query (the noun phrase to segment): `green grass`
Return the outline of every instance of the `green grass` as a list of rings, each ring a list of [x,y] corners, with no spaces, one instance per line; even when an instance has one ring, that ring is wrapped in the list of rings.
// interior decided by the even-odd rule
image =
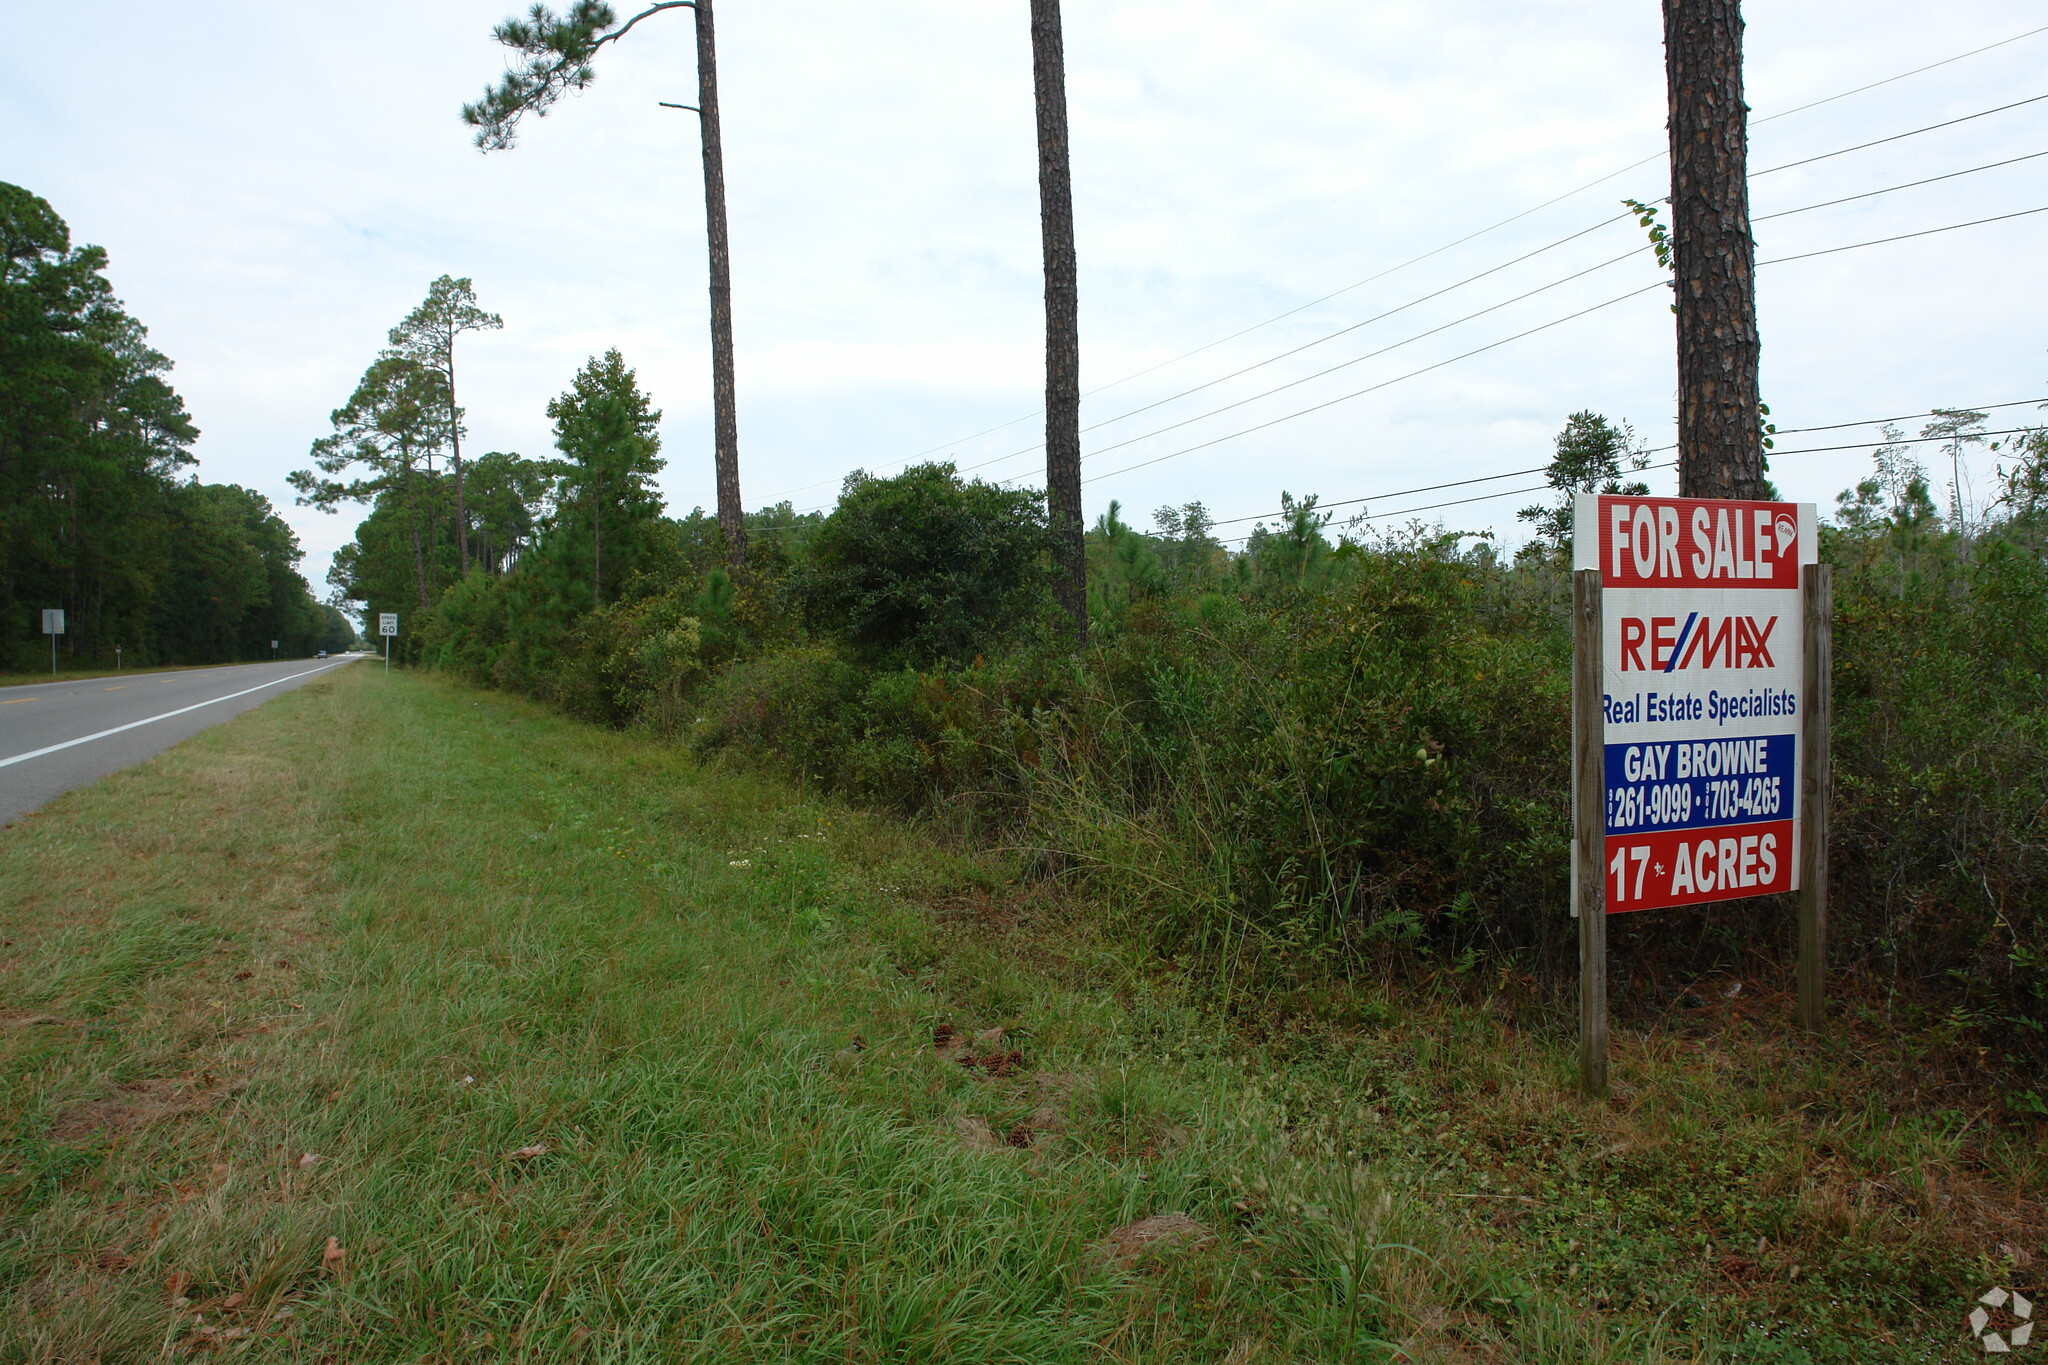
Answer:
[[[1168,964],[1094,933],[1092,911],[913,830],[434,678],[361,669],[327,676],[0,834],[0,1361],[144,1360],[225,1344],[264,1359],[702,1361],[1897,1361],[1965,1358],[1968,1297],[2016,1273],[1997,1247],[2040,1251],[2038,1148],[1960,1112],[1889,1112],[1883,1082],[1905,1059],[1842,1040],[1814,1049],[1770,1013],[1716,1009],[1713,1029],[1620,1031],[1615,1066],[1628,1098],[1596,1109],[1570,1097],[1569,1037],[1554,1018],[1462,980],[1431,989],[1356,985],[1224,1011]],[[1115,1229],[1166,1212],[1188,1215],[1210,1235],[1119,1263],[1101,1248]],[[969,1068],[933,1046],[940,1025],[968,1039],[993,1065]]]

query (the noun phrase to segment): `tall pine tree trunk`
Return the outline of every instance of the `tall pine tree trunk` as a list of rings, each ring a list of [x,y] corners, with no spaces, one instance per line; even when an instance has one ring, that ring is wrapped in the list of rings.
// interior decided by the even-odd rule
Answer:
[[[733,347],[728,235],[716,77],[715,43],[712,0],[695,0],[700,112],[709,264],[709,284],[712,343],[717,513],[729,567],[744,568],[746,558],[745,530],[739,480],[735,372]]]
[[[451,463],[453,468],[455,491],[455,507],[460,573],[465,579],[471,565],[467,529],[463,466],[460,451],[460,412],[456,400],[453,352],[453,334],[450,333],[444,358],[448,380],[448,401],[450,412]]]
[[[1046,478],[1056,600],[1070,617],[1076,640],[1085,643],[1087,630],[1086,565],[1081,499],[1079,417],[1078,296],[1060,4],[1058,0],[1031,0],[1031,29],[1034,66],[1046,314]]]
[[[1739,0],[1663,0],[1670,114],[1671,194],[1676,292],[1679,384],[1679,493],[1691,497],[1758,498],[1767,495],[1759,404],[1759,340],[1754,297],[1754,258],[1746,183],[1747,118],[1742,79],[1742,22]]]
[[[426,560],[422,544],[421,519],[412,472],[408,463],[405,479],[411,543],[415,562],[417,596],[420,610],[423,615],[431,610],[427,586]]]

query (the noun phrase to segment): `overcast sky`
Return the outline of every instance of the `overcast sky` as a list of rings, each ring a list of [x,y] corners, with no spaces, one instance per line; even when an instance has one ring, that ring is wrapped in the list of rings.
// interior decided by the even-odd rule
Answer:
[[[1234,379],[1231,373],[1484,272],[1667,192],[1660,15],[1656,2],[1079,0],[1065,12],[1086,389],[1083,414],[1089,518],[1117,499],[1141,526],[1160,504],[1203,500],[1220,519],[1271,512],[1282,490],[1365,502],[1373,514],[1526,486],[1525,479],[1397,498],[1392,491],[1542,465],[1567,414],[1586,407],[1627,422],[1653,447],[1673,440],[1673,323],[1659,288],[1463,360],[1454,357],[1649,285],[1659,276],[1640,229],[1627,219]],[[359,0],[347,6],[109,1],[90,10],[0,0],[0,175],[49,199],[80,241],[106,246],[114,288],[149,328],[200,428],[200,477],[264,490],[300,531],[315,592],[356,519],[293,507],[286,480],[396,323],[440,273],[469,276],[505,330],[465,341],[458,360],[471,450],[548,451],[546,404],[588,356],[617,345],[661,408],[671,510],[713,502],[702,202],[695,117],[655,103],[694,100],[693,34],[687,12],[660,14],[602,55],[597,84],[525,125],[516,150],[480,155],[457,116],[505,64],[489,33],[510,0]],[[1041,462],[1042,309],[1026,0],[723,0],[718,27],[733,254],[743,486],[748,504],[827,505],[848,469],[888,470],[925,453],[1027,479]],[[1781,428],[1807,427],[2048,395],[2048,214],[1761,268],[1763,390]],[[1751,0],[1746,56],[1755,172],[2047,93],[2048,32],[1780,119],[1769,116],[2026,32],[2045,21],[2038,0]],[[1757,217],[2048,150],[2048,100],[1755,179]],[[1757,224],[1762,261],[2048,205],[2047,157]],[[1869,468],[1867,447],[1779,457],[1773,471],[1786,496],[1824,504]],[[1516,544],[1524,495],[1422,513]],[[1624,260],[1379,355],[1374,352],[1622,255]],[[1412,265],[1396,266],[1633,164],[1634,169]],[[1852,430],[1780,439],[1784,451],[1865,440]],[[1375,275],[1369,282],[1182,360],[1186,353]],[[1995,456],[1972,474],[1981,500]]]

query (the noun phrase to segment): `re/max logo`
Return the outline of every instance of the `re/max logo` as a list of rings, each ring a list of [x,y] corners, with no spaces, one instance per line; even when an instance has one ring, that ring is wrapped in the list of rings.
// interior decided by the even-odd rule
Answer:
[[[1694,611],[1680,623],[1677,617],[1620,618],[1620,670],[1670,673],[1683,668],[1775,668],[1769,643],[1780,618],[1772,615],[1761,622],[1750,616],[1709,617]]]

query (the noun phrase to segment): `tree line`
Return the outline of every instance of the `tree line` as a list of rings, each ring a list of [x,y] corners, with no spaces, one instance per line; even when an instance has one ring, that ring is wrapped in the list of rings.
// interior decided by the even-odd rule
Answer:
[[[1652,232],[1660,265],[1672,271],[1677,335],[1679,492],[1682,497],[1770,497],[1768,408],[1761,401],[1750,223],[1740,0],[1662,0],[1669,114],[1672,226]],[[510,149],[524,114],[545,115],[562,96],[592,83],[597,53],[658,13],[689,8],[696,20],[698,105],[667,104],[700,115],[708,250],[718,517],[727,565],[736,573],[746,566],[746,530],[740,492],[727,221],[712,0],[656,0],[624,22],[605,0],[575,0],[560,16],[541,4],[495,27],[493,37],[518,55],[520,64],[460,112],[484,152]],[[1045,307],[1045,486],[1053,589],[1076,643],[1085,645],[1089,624],[1088,571],[1081,492],[1078,294],[1061,0],[1029,0]],[[1657,209],[1629,200],[1650,227]]]
[[[422,303],[389,331],[388,346],[371,361],[346,402],[330,414],[331,432],[311,444],[311,465],[288,475],[300,503],[336,513],[345,503],[368,507],[352,541],[338,552],[328,578],[338,598],[361,604],[366,622],[385,611],[423,622],[450,589],[465,581],[516,578],[527,627],[545,632],[600,605],[639,569],[649,526],[662,512],[652,480],[663,466],[656,428],[660,418],[618,349],[590,359],[563,394],[548,403],[558,453],[539,459],[494,450],[466,462],[461,453],[465,411],[456,398],[456,343],[465,332],[502,328],[502,318],[479,307],[471,279],[444,275],[431,284]],[[412,652],[412,635],[402,634],[400,657]]]
[[[303,556],[295,534],[261,493],[238,485],[201,483],[191,472],[198,430],[167,376],[172,366],[113,292],[102,247],[73,244],[68,226],[47,201],[17,185],[0,183],[0,669],[45,667],[50,642],[41,635],[43,609],[66,612],[66,632],[58,642],[62,660],[82,667],[135,663],[192,664],[270,657],[272,639],[285,656],[349,647],[355,633],[341,612],[316,602],[296,567]]]

